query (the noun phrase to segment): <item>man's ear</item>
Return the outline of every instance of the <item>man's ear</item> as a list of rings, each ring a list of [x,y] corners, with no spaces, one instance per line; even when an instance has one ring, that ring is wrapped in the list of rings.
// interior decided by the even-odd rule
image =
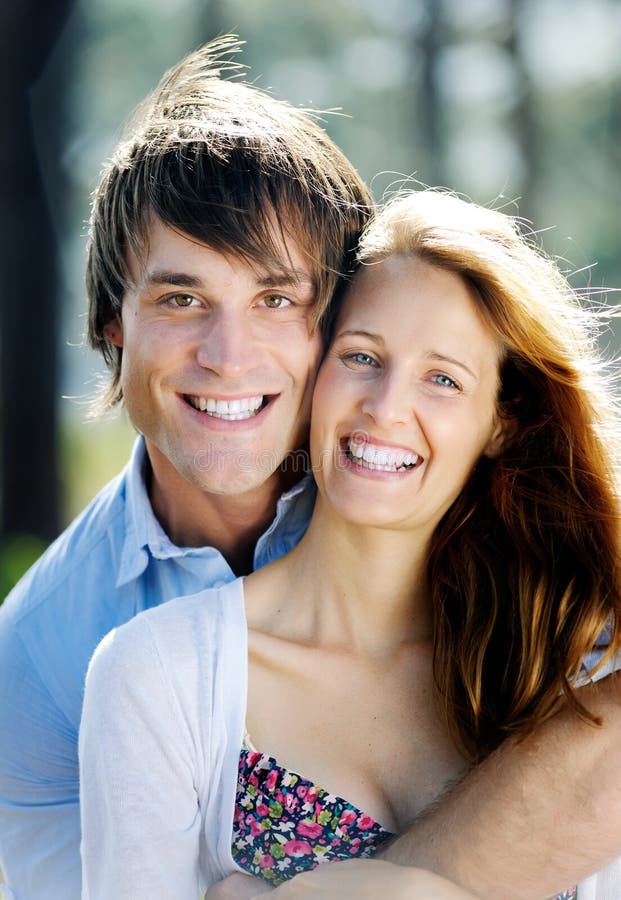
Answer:
[[[122,323],[119,317],[117,316],[105,324],[103,330],[104,335],[111,343],[120,348],[123,347],[123,330]]]
[[[494,429],[490,438],[482,454],[489,458],[497,458],[511,442],[517,433],[518,427],[518,420],[515,416],[503,417],[497,415]]]

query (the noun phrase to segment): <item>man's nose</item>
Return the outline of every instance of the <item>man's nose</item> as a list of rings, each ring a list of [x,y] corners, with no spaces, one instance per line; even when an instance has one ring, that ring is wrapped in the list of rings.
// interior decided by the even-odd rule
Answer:
[[[206,323],[197,352],[198,365],[213,371],[223,377],[236,378],[248,371],[254,364],[257,357],[258,343],[246,311],[223,306],[214,310]]]

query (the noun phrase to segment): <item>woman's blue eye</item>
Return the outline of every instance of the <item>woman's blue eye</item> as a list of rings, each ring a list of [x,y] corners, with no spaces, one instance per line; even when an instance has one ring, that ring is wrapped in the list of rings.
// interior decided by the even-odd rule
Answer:
[[[458,384],[451,378],[445,374],[439,373],[432,376],[432,380],[436,383],[443,387],[458,388]]]
[[[372,366],[376,365],[375,359],[366,353],[359,352],[357,353],[347,354],[344,358],[346,360],[362,366]]]

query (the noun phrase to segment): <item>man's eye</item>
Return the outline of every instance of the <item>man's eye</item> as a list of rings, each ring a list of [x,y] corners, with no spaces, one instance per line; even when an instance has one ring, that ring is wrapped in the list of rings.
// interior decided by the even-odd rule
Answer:
[[[264,297],[262,301],[267,308],[274,309],[279,309],[291,305],[291,302],[288,298],[281,295],[269,295]]]
[[[194,303],[196,298],[191,295],[185,294],[175,294],[171,299],[174,304],[175,305],[182,308],[186,308],[192,306]]]

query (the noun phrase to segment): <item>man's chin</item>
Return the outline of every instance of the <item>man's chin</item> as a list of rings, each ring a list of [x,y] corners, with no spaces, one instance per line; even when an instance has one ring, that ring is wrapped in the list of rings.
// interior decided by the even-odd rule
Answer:
[[[251,484],[255,486],[269,479],[280,465],[281,455],[271,451],[256,451],[247,449],[221,450],[208,447],[195,452],[192,459],[191,467],[200,481],[206,484],[221,485],[228,492],[227,484],[231,486],[236,493],[235,485],[239,485],[241,490],[246,486]]]
[[[186,478],[196,487],[204,493],[220,496],[236,497],[265,487],[281,477],[278,470],[273,468],[248,466],[243,469],[235,465],[216,465],[210,462],[206,465],[194,464],[190,472],[186,473]]]

